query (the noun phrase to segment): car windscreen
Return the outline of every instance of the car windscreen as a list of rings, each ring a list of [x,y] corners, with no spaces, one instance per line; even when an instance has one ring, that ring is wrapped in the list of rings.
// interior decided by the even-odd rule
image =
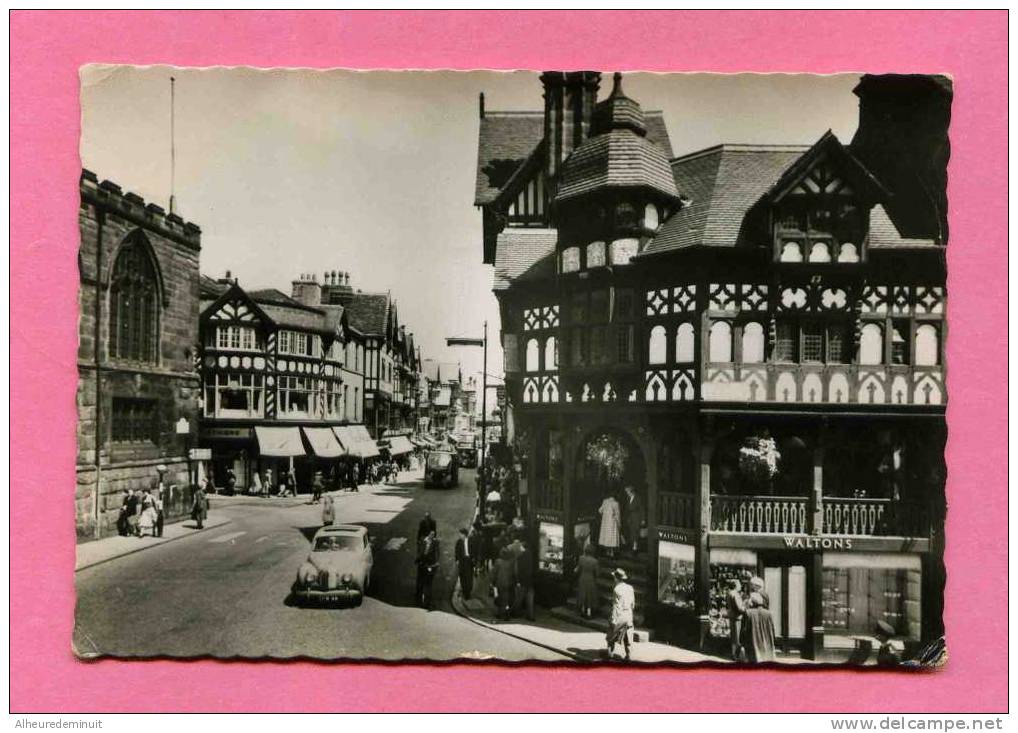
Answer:
[[[359,549],[364,545],[359,535],[335,535],[319,537],[315,542],[314,551],[318,552],[333,551],[351,551]]]
[[[438,452],[432,452],[428,458],[428,468],[445,468],[449,466],[452,460],[452,455],[448,453]]]

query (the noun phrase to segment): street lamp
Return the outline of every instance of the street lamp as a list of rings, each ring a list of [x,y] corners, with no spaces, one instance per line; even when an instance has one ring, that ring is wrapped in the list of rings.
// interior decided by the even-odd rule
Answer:
[[[481,438],[482,442],[481,449],[479,492],[479,506],[483,507],[482,503],[486,494],[486,479],[485,475],[487,446],[486,437],[487,418],[486,411],[487,376],[487,321],[483,323],[483,338],[447,337],[447,346],[478,346],[483,348],[482,385],[482,409]]]

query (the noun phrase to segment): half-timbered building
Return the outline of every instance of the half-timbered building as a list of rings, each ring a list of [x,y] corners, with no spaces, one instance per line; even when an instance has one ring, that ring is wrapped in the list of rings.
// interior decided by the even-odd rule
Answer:
[[[782,650],[818,660],[854,653],[880,620],[890,623],[904,644],[915,647],[942,634],[945,405],[946,221],[944,191],[950,83],[927,77],[864,77],[859,86],[860,126],[851,146],[829,133],[807,145],[720,145],[674,158],[661,113],[645,111],[624,93],[619,74],[609,95],[598,103],[599,73],[543,73],[544,112],[490,112],[481,107],[476,203],[483,211],[483,259],[494,266],[494,291],[500,305],[507,389],[516,446],[526,466],[543,601],[567,614],[575,562],[585,543],[598,538],[598,509],[606,495],[634,486],[643,518],[636,555],[602,562],[606,595],[610,568],[623,564],[636,587],[639,617],[667,640],[723,648],[729,632],[723,595],[729,580],[758,575],[765,581]]]

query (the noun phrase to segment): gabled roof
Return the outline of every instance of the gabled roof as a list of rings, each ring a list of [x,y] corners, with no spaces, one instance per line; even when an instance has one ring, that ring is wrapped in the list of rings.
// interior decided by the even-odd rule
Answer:
[[[724,144],[679,157],[670,162],[677,190],[689,201],[663,224],[643,254],[650,254],[695,246],[733,247],[738,243],[747,212],[772,188],[781,177],[810,147],[803,146],[731,145]]]
[[[557,238],[557,229],[527,229],[519,228],[505,230],[498,235],[494,268],[493,290],[498,291],[508,288],[512,282],[552,277],[555,273],[555,254]]]
[[[391,298],[389,293],[376,293],[352,292],[343,294],[340,299],[342,304],[346,309],[348,321],[352,326],[365,335],[372,336],[384,336],[387,331]]]
[[[847,148],[843,146],[833,132],[828,130],[818,141],[787,169],[767,193],[767,199],[777,202],[800,182],[813,166],[823,160],[829,160],[838,170],[839,175],[845,176],[855,187],[856,193],[866,196],[872,201],[888,199],[889,193],[872,174]]]
[[[870,221],[868,245],[871,249],[896,248],[922,248],[931,247],[935,248],[940,246],[932,239],[911,238],[902,236],[883,205],[877,204],[870,210]]]

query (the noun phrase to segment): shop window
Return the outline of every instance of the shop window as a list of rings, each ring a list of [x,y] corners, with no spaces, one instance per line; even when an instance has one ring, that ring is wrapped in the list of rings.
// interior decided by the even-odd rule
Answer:
[[[556,370],[558,367],[558,343],[556,337],[553,336],[546,338],[544,350],[544,365],[546,370]]]
[[[689,363],[694,361],[695,335],[693,325],[687,322],[680,325],[677,330],[676,335],[676,361],[680,363]]]
[[[779,321],[776,325],[776,330],[773,356],[775,362],[794,362],[796,359],[796,346],[795,329],[792,323],[785,321]]]
[[[915,339],[915,364],[918,366],[935,366],[939,364],[939,335],[936,327],[929,324],[924,324],[917,327]]]
[[[263,417],[263,375],[236,373],[221,373],[215,375],[215,416],[220,417]]]
[[[791,241],[787,241],[782,244],[780,256],[780,262],[802,262],[803,258],[801,245],[797,242]]]
[[[112,404],[111,439],[113,443],[133,443],[148,442],[157,443],[159,438],[158,419],[158,405],[156,400],[149,399],[113,397]]]
[[[586,250],[587,268],[600,267],[606,265],[606,249],[604,241],[597,241],[588,244]]]
[[[909,363],[909,342],[906,336],[909,332],[909,323],[906,321],[894,321],[892,325],[891,342],[891,363],[895,365],[905,365]]]
[[[650,335],[648,361],[651,364],[664,364],[667,360],[667,341],[666,330],[664,326],[658,325],[653,328]]]
[[[877,621],[884,621],[892,626],[900,638],[918,641],[921,633],[921,565],[918,555],[870,553],[825,553],[823,560],[822,596],[823,624],[827,636],[872,635]]]
[[[571,247],[563,250],[561,255],[562,259],[562,263],[561,272],[566,273],[577,272],[580,268],[580,252],[578,247]]]
[[[732,334],[731,325],[725,321],[717,321],[711,327],[709,335],[709,361],[712,363],[727,363],[732,361]]]
[[[883,353],[884,349],[883,338],[883,329],[879,324],[873,323],[868,323],[862,328],[860,337],[859,358],[860,365],[878,365],[883,363]]]
[[[531,372],[539,370],[539,347],[537,339],[532,338],[527,341],[526,354],[526,371]]]
[[[663,604],[675,608],[692,611],[695,605],[695,591],[694,546],[665,541],[659,541],[658,546],[658,601]]]
[[[545,522],[540,522],[538,537],[538,566],[540,570],[558,575],[563,574],[564,538],[564,529],[562,525]]]
[[[147,243],[139,233],[135,238],[122,246],[115,261],[110,282],[108,356],[112,359],[120,359],[146,363],[158,362],[159,320],[160,312],[157,276]]]
[[[823,356],[823,330],[818,324],[805,324],[802,328],[802,343],[801,353],[803,362],[809,362],[813,363],[822,362]]]
[[[648,204],[645,206],[644,217],[644,228],[651,230],[656,230],[659,225],[659,217],[657,207],[653,204]]]
[[[763,329],[762,325],[756,322],[750,322],[744,325],[742,336],[742,363],[760,363],[764,361],[765,342]]]
[[[855,244],[849,242],[845,242],[840,245],[840,248],[838,258],[838,262],[843,263],[855,263],[859,261],[859,257],[857,248]]]
[[[709,626],[711,636],[719,638],[729,638],[730,622],[727,611],[727,594],[731,580],[738,580],[744,591],[747,578],[756,574],[757,566],[757,557],[754,551],[737,549],[715,548],[710,550],[709,562],[710,576],[709,601]]]
[[[809,259],[810,263],[828,263],[831,261],[829,245],[825,242],[814,242],[810,250]]]

